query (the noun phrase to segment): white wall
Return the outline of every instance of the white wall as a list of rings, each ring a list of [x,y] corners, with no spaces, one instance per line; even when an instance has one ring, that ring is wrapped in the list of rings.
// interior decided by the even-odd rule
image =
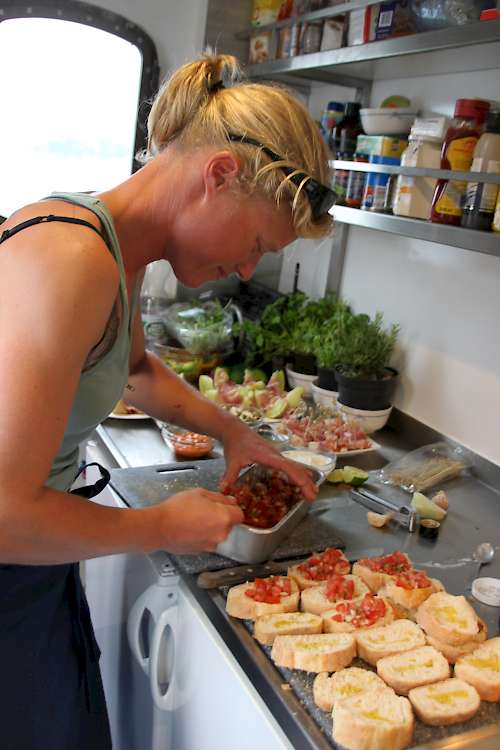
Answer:
[[[203,48],[207,13],[207,0],[91,0],[93,4],[123,15],[143,28],[151,37],[156,44],[162,77],[170,71],[199,55]]]
[[[400,409],[463,443],[482,455],[500,464],[500,348],[498,334],[500,319],[500,259],[468,251],[357,228],[350,228],[341,292],[353,305],[356,310],[368,312],[383,311],[387,324],[398,321],[401,325],[401,347],[396,364],[402,367],[402,376],[395,402]],[[460,97],[480,97],[499,100],[500,69],[479,72],[417,77],[409,79],[377,81],[372,89],[372,106],[378,106],[383,97],[394,93],[407,95],[425,110],[452,115],[455,100]]]

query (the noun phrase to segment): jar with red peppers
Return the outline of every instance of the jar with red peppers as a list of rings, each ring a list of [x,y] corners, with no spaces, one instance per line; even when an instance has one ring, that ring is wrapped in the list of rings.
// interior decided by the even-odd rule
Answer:
[[[475,146],[481,135],[490,106],[488,101],[477,99],[460,99],[456,102],[454,118],[446,134],[441,153],[441,169],[464,171],[470,170]],[[467,183],[459,180],[439,179],[436,186],[432,203],[431,218],[432,222],[459,226],[461,222],[463,197]]]

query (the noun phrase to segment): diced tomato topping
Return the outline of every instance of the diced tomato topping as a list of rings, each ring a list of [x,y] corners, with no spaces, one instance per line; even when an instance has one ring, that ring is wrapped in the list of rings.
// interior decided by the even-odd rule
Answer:
[[[291,594],[291,579],[280,576],[271,576],[270,578],[264,579],[258,578],[253,582],[253,586],[246,589],[244,594],[248,597],[254,599],[254,601],[272,604],[279,604],[282,598]]]
[[[337,614],[330,618],[338,622],[350,622],[355,628],[368,627],[374,624],[386,614],[386,606],[383,600],[368,592],[361,601],[349,602],[339,602],[335,608]]]
[[[265,470],[258,479],[251,476],[232,486],[224,489],[225,494],[229,494],[235,497],[239,506],[244,511],[244,523],[259,528],[270,528],[276,525],[302,497],[300,490],[297,486],[290,483],[284,474],[270,470]]]
[[[325,594],[330,601],[351,600],[353,597],[355,589],[354,581],[352,579],[348,579],[344,576],[339,574],[334,574],[327,579]]]
[[[327,579],[334,574],[347,574],[350,568],[350,564],[341,551],[335,548],[329,548],[320,554],[314,555],[303,563],[298,566],[299,572],[306,578],[310,580],[322,581]]]
[[[432,584],[427,575],[423,572],[411,569],[398,575],[395,579],[395,584],[399,587],[401,587],[407,590],[426,588],[430,587]]]
[[[368,558],[357,561],[364,566],[375,572],[381,572],[390,575],[396,575],[402,573],[411,569],[411,564],[403,553],[399,551],[395,551],[394,553],[380,557]]]

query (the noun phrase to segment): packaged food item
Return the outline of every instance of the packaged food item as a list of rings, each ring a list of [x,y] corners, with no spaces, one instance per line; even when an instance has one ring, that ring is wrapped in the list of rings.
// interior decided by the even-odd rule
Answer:
[[[386,211],[388,203],[387,192],[390,175],[385,173],[368,173],[361,206],[362,210],[382,211]],[[384,157],[373,155],[369,157],[369,162],[373,164],[399,165],[401,159],[392,157]]]
[[[265,31],[259,32],[257,31],[251,34],[249,49],[249,63],[254,64],[264,62],[272,58],[273,56],[271,47],[272,43],[272,31]],[[252,22],[252,26],[258,27],[273,23],[277,21],[280,10],[282,4],[282,0],[254,0],[253,7]]]
[[[411,7],[411,2],[408,0],[400,0],[397,2],[385,2],[380,4],[377,21],[375,29],[375,39],[377,40],[416,33],[417,29],[415,16]]]
[[[305,23],[300,37],[299,54],[308,54],[320,51],[323,29],[323,20],[318,21],[312,21]]]
[[[361,154],[394,157],[400,157],[407,146],[408,142],[406,138],[360,134],[357,138],[356,153]]]
[[[355,208],[360,208],[363,196],[367,175],[367,173],[358,171],[350,171],[348,179],[345,200],[346,205]],[[369,159],[368,154],[360,154],[356,153],[353,161],[368,163]]]
[[[456,102],[454,118],[446,133],[441,153],[441,169],[468,171],[472,163],[474,149],[479,138],[490,106],[488,101],[478,99],[460,99]],[[466,186],[466,182],[455,180],[439,179],[437,183],[433,198],[431,216],[432,222],[460,226],[462,211],[462,201]]]
[[[382,483],[396,485],[409,492],[422,492],[457,476],[467,468],[471,466],[471,459],[469,453],[464,449],[458,446],[454,447],[444,442],[437,442],[423,447],[411,452],[397,461],[391,462],[378,472],[377,477]]]
[[[375,39],[375,31],[378,18],[379,6],[380,5],[376,4],[360,10],[354,10],[349,12],[348,19],[347,46],[353,46],[367,43]]]
[[[338,49],[342,47],[343,43],[345,28],[345,16],[339,16],[329,19],[325,19],[324,23],[320,49],[322,51]]]
[[[461,223],[463,227],[486,231],[490,231],[493,220],[498,189],[497,185],[478,182],[467,183]],[[479,139],[474,150],[473,160],[471,170],[492,173],[500,173],[500,111],[490,111],[487,117],[485,131]]]
[[[400,174],[397,179],[393,204],[393,214],[426,220],[430,220],[432,201],[437,179],[424,177],[413,177]],[[408,146],[401,156],[401,166],[420,167],[439,169],[440,163],[441,142],[440,138],[426,137],[420,137],[410,134]]]
[[[331,131],[335,126],[344,116],[344,103],[334,101],[330,101],[327,105],[321,116],[320,123],[320,127],[324,140],[328,143]]]

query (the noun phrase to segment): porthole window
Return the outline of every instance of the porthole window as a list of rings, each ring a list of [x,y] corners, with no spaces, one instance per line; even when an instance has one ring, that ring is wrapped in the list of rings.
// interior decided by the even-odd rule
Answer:
[[[119,16],[86,3],[49,4],[18,7],[17,16],[14,3],[9,7],[0,1],[0,96],[3,102],[0,123],[0,141],[2,145],[2,165],[0,169],[0,214],[7,215],[21,205],[40,199],[55,190],[80,191],[105,190],[125,179],[137,167],[133,156],[144,146],[147,105],[157,86],[158,70],[154,46],[143,30]]]

